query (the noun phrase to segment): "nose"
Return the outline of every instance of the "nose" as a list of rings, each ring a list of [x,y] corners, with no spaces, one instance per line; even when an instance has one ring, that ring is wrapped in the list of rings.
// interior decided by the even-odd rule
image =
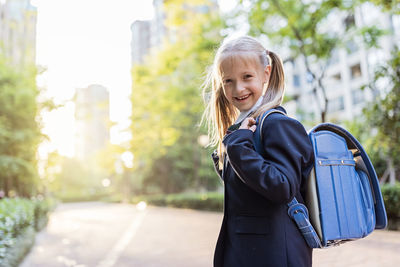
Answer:
[[[236,93],[238,94],[245,90],[245,84],[243,82],[239,81],[237,83],[236,81],[235,92]]]

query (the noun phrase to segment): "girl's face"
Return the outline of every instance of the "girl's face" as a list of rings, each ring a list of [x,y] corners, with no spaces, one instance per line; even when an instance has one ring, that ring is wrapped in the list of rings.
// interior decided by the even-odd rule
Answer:
[[[264,88],[264,84],[268,82],[271,67],[268,64],[264,69],[258,59],[252,58],[247,55],[241,56],[243,55],[233,55],[225,58],[221,63],[222,81],[223,83],[224,93],[229,102],[241,111],[246,111],[252,108],[253,106],[262,95]]]

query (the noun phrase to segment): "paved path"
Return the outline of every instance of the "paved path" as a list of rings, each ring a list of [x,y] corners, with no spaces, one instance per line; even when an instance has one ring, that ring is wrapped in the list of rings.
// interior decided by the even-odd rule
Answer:
[[[60,205],[52,215],[47,228],[37,235],[36,244],[20,267],[62,267],[66,266],[77,267],[154,267],[205,267],[212,266],[212,256],[222,217],[221,213],[165,208],[151,207],[141,210],[131,205],[103,203],[76,203]],[[329,267],[343,266],[382,267],[400,266],[400,232],[380,231],[375,231],[372,235],[362,240],[345,244],[339,247],[323,250],[314,250],[314,266]]]

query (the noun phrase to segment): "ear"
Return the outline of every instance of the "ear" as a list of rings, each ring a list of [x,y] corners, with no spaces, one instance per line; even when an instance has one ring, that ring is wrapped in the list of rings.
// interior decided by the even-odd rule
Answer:
[[[264,83],[266,83],[270,80],[269,79],[271,72],[271,65],[267,65],[264,69],[264,73],[263,71],[264,77]]]

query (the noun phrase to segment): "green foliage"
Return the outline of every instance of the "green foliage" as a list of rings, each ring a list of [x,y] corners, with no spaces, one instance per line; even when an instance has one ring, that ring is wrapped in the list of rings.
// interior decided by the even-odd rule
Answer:
[[[380,37],[388,33],[388,31],[383,30],[379,28],[376,26],[372,26],[370,27],[364,27],[359,30],[359,32],[362,37],[364,42],[367,46],[367,47],[371,48],[376,47],[374,48],[379,48],[379,43]]]
[[[59,201],[64,203],[77,202],[81,202],[100,201],[104,201],[102,200],[108,201],[110,197],[111,197],[109,192],[95,192],[89,191],[88,193],[84,194],[80,192],[76,192],[68,191],[70,192],[60,193],[55,195]]]
[[[382,192],[388,217],[391,218],[391,217],[396,218],[400,218],[400,183],[396,183],[393,187],[393,185],[386,184],[381,187]]]
[[[121,180],[121,176],[117,171],[116,163],[120,163],[122,169],[121,155],[125,150],[123,147],[109,144],[107,146],[93,154],[83,160],[61,156],[56,152],[49,153],[47,158],[43,165],[45,165],[44,173],[42,183],[50,193],[59,199],[63,202],[90,201],[98,201],[113,193],[121,192],[123,185]],[[109,183],[106,187],[103,184],[104,179],[108,179]]]
[[[400,14],[400,2],[397,0],[361,0],[361,2],[371,2],[382,9],[383,11],[388,12],[394,14]]]
[[[221,40],[219,31],[223,26],[216,9],[208,13],[194,12],[183,24],[181,20],[186,18],[173,19],[181,11],[167,8],[167,19],[176,30],[176,39],[174,43],[165,42],[163,47],[146,58],[145,63],[141,65],[136,65],[132,70],[133,83],[132,92],[132,120],[131,129],[133,138],[131,144],[131,151],[135,155],[132,182],[135,192],[155,191],[168,193],[179,192],[187,188],[198,188],[202,187],[215,188],[218,182],[215,175],[205,169],[213,170],[209,154],[197,141],[199,136],[205,133],[205,129],[197,127],[204,107],[200,92],[206,66],[211,63],[214,49]],[[181,6],[179,1],[168,1],[168,5],[176,4],[176,8],[189,11],[201,5],[205,5],[204,1],[185,1],[185,5]]]
[[[6,255],[2,258],[0,255],[0,266],[13,267],[18,267],[20,263],[33,245],[35,240],[35,235],[36,233],[33,226],[29,226],[22,231],[14,240],[13,238],[13,243],[12,247],[8,247],[5,251]]]
[[[322,32],[320,28],[327,20],[330,14],[335,10],[349,8],[345,3],[346,1],[335,0],[319,1],[307,1],[287,0],[283,1],[269,0],[259,0],[254,2],[249,15],[249,21],[251,25],[251,33],[256,35],[265,34],[277,44],[283,44],[289,48],[293,59],[301,55],[308,57],[314,56],[318,59],[326,59],[331,55],[331,51],[340,43],[340,39],[337,33],[330,30]]]
[[[0,190],[4,190],[7,195],[11,192],[21,196],[30,196],[36,193],[39,182],[38,178],[36,160],[36,151],[42,137],[37,119],[38,111],[38,106],[36,99],[39,93],[35,83],[36,69],[26,69],[23,71],[18,71],[14,69],[4,60],[0,58]]]
[[[0,218],[1,226],[0,224],[1,238],[2,244],[6,246],[11,246],[13,238],[14,238],[25,228],[29,226],[34,225],[34,203],[28,200],[24,199],[5,199],[0,201]]]
[[[49,185],[49,189],[54,193],[54,196],[64,202],[89,201],[99,200],[110,193],[103,187],[101,182],[103,178],[105,178],[104,174],[98,172],[94,166],[97,165],[89,160],[83,162],[73,158],[62,158],[60,165],[61,171],[55,175],[55,180]]]
[[[378,141],[370,144],[375,150],[380,150],[382,155],[386,158],[391,158],[395,166],[400,166],[400,84],[400,50],[396,47],[392,54],[392,58],[381,66],[377,67],[375,72],[374,81],[369,87],[376,88],[378,85],[384,89],[381,92],[369,106],[364,109],[364,113],[370,125],[370,127],[376,129],[376,140]]]
[[[387,164],[383,155],[382,147],[379,144],[379,140],[376,134],[373,134],[374,130],[372,129],[370,124],[363,115],[359,117],[354,119],[355,120],[345,122],[345,128],[358,140],[365,150],[373,165],[378,177],[382,177],[387,167]]]
[[[37,197],[39,198],[34,198],[31,200],[34,204],[34,227],[36,231],[39,231],[43,229],[47,224],[50,212],[54,210],[57,204],[57,201],[53,198],[48,197],[43,199],[42,197]]]
[[[338,18],[352,18],[357,1],[337,0],[313,1],[283,0],[285,1],[271,0],[255,0],[251,2],[248,18],[250,25],[250,34],[257,36],[264,35],[278,47],[284,47],[289,53],[287,60],[291,61],[300,57],[304,60],[304,62],[318,106],[320,110],[321,122],[325,121],[328,109],[328,100],[324,84],[325,76],[325,70],[334,51],[339,48],[345,47],[348,42],[353,42],[357,35],[361,35],[367,47],[376,47],[378,38],[384,33],[376,27],[368,27],[358,30],[353,29],[355,25],[350,22],[346,27],[345,32],[335,30],[335,28],[329,25],[336,22]]]
[[[159,195],[147,196],[138,196],[133,198],[132,202],[136,204],[140,202],[140,201],[144,201],[149,204],[159,206],[164,206],[182,208],[195,209],[200,210],[219,211],[223,211],[223,194],[215,192],[211,192],[207,193],[196,193],[188,194],[190,193],[180,194]]]
[[[198,132],[192,132],[192,137],[185,134],[180,138],[179,142],[168,148],[165,155],[163,155],[155,159],[153,167],[149,172],[143,184],[146,190],[151,192],[151,188],[161,188],[163,193],[171,193],[180,192],[188,188],[197,189],[215,190],[218,180],[213,168],[211,159],[210,157],[211,151],[205,149],[200,146],[197,141]]]
[[[49,211],[55,207],[55,203],[54,200],[48,199],[36,199],[32,200],[17,198],[12,199],[4,199],[0,200],[0,266],[17,266],[17,264],[27,249],[32,245],[34,237],[32,231],[41,229],[47,222]],[[11,261],[12,265],[3,265],[3,263],[10,263]],[[22,240],[27,238],[30,238],[28,240],[24,241]]]
[[[400,183],[396,183],[395,185],[385,184],[381,186],[382,193],[388,218],[388,229],[391,230],[400,230]]]

